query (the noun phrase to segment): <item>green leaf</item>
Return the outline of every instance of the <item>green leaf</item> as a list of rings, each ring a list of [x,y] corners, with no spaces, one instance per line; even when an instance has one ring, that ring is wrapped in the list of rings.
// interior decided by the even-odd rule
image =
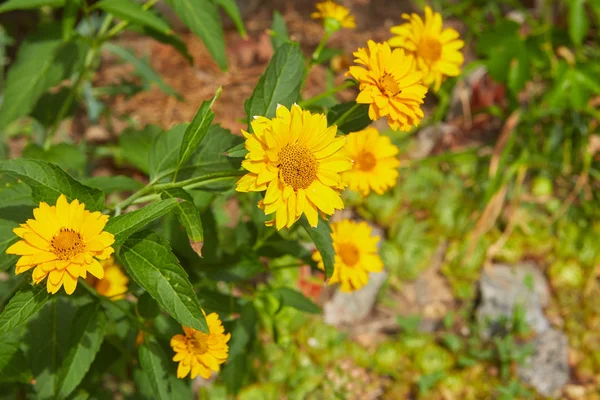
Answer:
[[[143,183],[128,176],[118,175],[113,176],[100,176],[83,179],[82,183],[90,187],[101,190],[106,194],[118,192],[134,192],[144,187]]]
[[[56,165],[71,174],[77,175],[82,173],[85,167],[87,160],[86,156],[80,147],[66,143],[60,143],[47,149],[41,147],[34,144],[31,144],[24,148],[22,155],[23,158],[26,158],[42,160]]]
[[[105,227],[105,231],[112,233],[115,238],[115,246],[123,243],[130,236],[150,223],[166,214],[177,205],[177,199],[169,199],[153,203],[141,209],[130,212],[110,219]]]
[[[85,42],[63,42],[59,32],[54,32],[47,29],[41,31],[36,37],[28,39],[20,48],[15,62],[8,72],[2,105],[0,109],[0,128],[4,128],[10,123],[17,119],[30,113],[44,92],[60,83],[78,68],[79,62],[83,60],[85,49]]]
[[[62,34],[63,40],[68,41],[71,39],[75,25],[77,21],[77,15],[81,6],[82,0],[66,0],[65,8],[63,13],[62,22]]]
[[[325,269],[326,280],[332,276],[334,268],[334,262],[335,252],[333,246],[331,235],[331,230],[328,222],[321,219],[319,221],[317,227],[311,227],[305,217],[303,216],[300,220],[301,225],[303,226],[313,241],[322,256]]]
[[[100,190],[88,187],[78,182],[57,166],[41,160],[18,159],[12,160],[0,161],[0,172],[4,172],[21,180],[29,186],[32,190],[32,198],[34,202],[38,203],[43,201],[53,205],[61,194],[65,195],[69,201],[76,199],[85,204],[87,210],[96,211],[104,209],[104,193]]]
[[[354,101],[349,102],[341,103],[331,108],[327,114],[328,125],[332,125],[343,118],[343,122],[338,126],[338,130],[347,134],[348,133],[359,131],[367,127],[371,122],[368,114],[369,104],[358,104]]]
[[[107,50],[121,58],[125,61],[131,63],[135,68],[136,73],[144,80],[149,83],[154,83],[165,93],[175,97],[180,100],[183,100],[182,96],[171,87],[165,83],[161,77],[155,72],[147,60],[138,58],[134,53],[124,48],[109,43],[105,43],[104,46]]]
[[[164,199],[170,198],[173,199],[182,199],[176,202],[175,212],[179,221],[186,231],[192,248],[200,257],[202,256],[201,252],[204,241],[204,234],[199,210],[195,206],[192,198],[184,189],[173,189],[172,190],[164,191],[161,196]]]
[[[167,178],[176,171],[180,152],[181,144],[187,128],[188,124],[180,124],[174,126],[168,131],[163,132],[155,136],[152,145],[150,149],[148,158],[149,172],[150,179],[153,181],[163,178]]]
[[[171,35],[173,32],[167,23],[161,18],[150,11],[145,9],[139,4],[131,0],[102,0],[95,4],[93,9],[101,9],[116,16],[118,18],[132,23],[138,25],[154,29],[156,31],[166,35]]]
[[[247,35],[244,25],[236,0],[214,0],[216,4],[220,6],[231,19],[234,23],[240,35],[246,39]]]
[[[311,300],[306,297],[301,293],[295,290],[289,288],[281,287],[274,290],[273,294],[280,299],[282,306],[288,306],[309,313],[320,313],[321,309]]]
[[[580,46],[589,30],[590,26],[590,22],[585,8],[586,0],[570,0],[568,3],[568,27],[569,35],[574,44]]]
[[[64,87],[56,92],[46,92],[39,98],[30,114],[34,118],[41,123],[44,127],[49,128],[54,124],[56,116],[69,96],[70,92],[70,88]],[[72,116],[77,107],[77,103],[73,101],[65,114],[65,118]]]
[[[254,116],[264,116],[270,118],[274,117],[277,105],[281,104],[289,108],[294,103],[298,100],[304,72],[304,59],[298,43],[285,43],[278,47],[265,72],[261,77],[251,96],[244,104],[245,109],[248,120],[251,121]]]
[[[172,399],[169,392],[168,369],[169,361],[161,347],[155,342],[149,341],[139,347],[139,358],[142,369],[146,375],[153,390],[154,398],[167,400]]]
[[[28,383],[32,377],[32,373],[24,355],[20,348],[22,332],[18,331],[13,331],[9,334],[3,335],[0,341],[0,383],[14,383],[18,382],[23,383]]]
[[[5,254],[6,249],[14,243],[19,239],[13,232],[13,229],[19,226],[18,222],[8,221],[0,218],[0,271],[3,271],[14,265],[15,265],[18,256]]]
[[[168,4],[172,6],[175,12],[187,27],[202,40],[209,52],[222,70],[227,70],[227,65],[224,35],[217,7],[210,0],[168,0]]]
[[[65,0],[7,0],[4,4],[0,5],[0,13],[15,10],[30,9],[34,9],[39,8],[43,6],[56,7],[61,7],[65,5]]]
[[[235,357],[230,356],[222,371],[221,376],[226,385],[228,393],[238,393],[244,384],[244,379],[250,370],[247,355],[241,354]]]
[[[288,30],[286,23],[282,16],[278,11],[274,11],[273,17],[273,21],[271,29],[271,40],[273,49],[277,49],[282,44],[290,42]]]
[[[245,147],[245,144],[246,143],[242,142],[237,145],[233,147],[226,151],[225,155],[228,157],[237,158],[244,158],[247,153],[248,155],[248,151]]]
[[[140,316],[145,319],[153,319],[159,315],[160,311],[160,307],[158,303],[146,292],[145,292],[138,298],[138,302],[136,306],[137,311]]]
[[[29,206],[33,207],[35,204],[31,199],[31,190],[28,185],[18,180],[7,175],[0,177],[0,209],[15,206]],[[7,216],[8,214],[2,214]]]
[[[208,327],[196,295],[185,271],[179,264],[177,257],[172,253],[168,242],[161,238],[152,231],[141,231],[131,236],[122,246],[119,256],[129,275],[145,290],[176,320],[184,326],[188,326],[208,334]]]
[[[0,336],[11,331],[25,322],[41,309],[44,304],[49,300],[50,296],[47,292],[46,285],[29,286],[19,291],[9,302],[0,316]]]
[[[156,137],[162,132],[161,128],[155,125],[148,125],[140,130],[129,128],[123,131],[119,137],[119,148],[121,151],[121,157],[130,164],[147,174],[150,174],[149,161],[149,156],[152,145]]]
[[[265,267],[256,256],[249,254],[243,256],[238,260],[233,261],[227,265],[219,265],[211,267],[205,267],[205,272],[208,278],[209,279],[214,281],[233,282],[246,281],[263,272],[265,272]]]
[[[56,393],[58,398],[65,398],[70,395],[73,391],[80,383],[88,371],[94,360],[99,350],[104,338],[106,323],[106,318],[98,303],[91,303],[79,309],[74,318],[73,323],[70,327],[70,336],[68,350],[64,359],[56,386]]]
[[[128,25],[127,29],[132,31],[137,32],[144,36],[149,36],[161,43],[170,45],[175,49],[192,65],[193,63],[193,58],[190,54],[188,49],[185,43],[181,38],[174,34],[167,35],[150,28],[132,25]]]
[[[198,110],[192,122],[188,125],[182,140],[179,155],[179,159],[177,169],[175,173],[177,173],[183,164],[188,161],[192,154],[196,151],[202,140],[206,135],[214,119],[215,115],[211,108],[222,92],[220,87],[211,101],[204,101]]]

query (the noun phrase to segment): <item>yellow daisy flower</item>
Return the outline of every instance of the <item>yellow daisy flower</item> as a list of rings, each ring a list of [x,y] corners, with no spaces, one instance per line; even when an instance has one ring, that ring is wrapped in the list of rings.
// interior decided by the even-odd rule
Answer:
[[[411,55],[406,55],[403,49],[396,49],[392,51],[388,43],[376,43],[369,40],[367,49],[361,48],[353,54],[356,58],[355,62],[365,67],[351,66],[346,75],[351,76],[359,82],[360,92],[356,99],[356,103],[369,104],[369,116],[371,120],[376,120],[385,116],[391,128],[395,130],[409,131],[413,126],[417,126],[424,114],[421,108],[427,89],[421,82],[422,73],[416,71],[414,59]]]
[[[317,11],[311,14],[311,18],[323,20],[325,26],[328,27],[328,19],[332,25],[332,30],[336,31],[342,28],[349,28],[351,29],[356,27],[354,16],[351,15],[349,9],[330,0],[329,0],[316,4]]]
[[[304,213],[312,227],[317,226],[319,212],[328,216],[345,207],[338,192],[343,186],[340,173],[351,168],[352,164],[351,160],[340,152],[346,141],[344,136],[336,137],[337,126],[328,127],[325,115],[302,110],[298,105],[294,105],[289,109],[279,104],[275,118],[256,117],[252,123],[254,135],[242,130],[246,139],[245,148],[249,151],[241,165],[249,172],[238,181],[236,189],[241,192],[266,191],[264,199],[259,202],[259,206],[267,215],[274,214],[274,219],[266,223],[270,226],[274,224],[279,231],[284,227],[291,227]]]
[[[389,40],[389,44],[394,47],[399,47],[404,49],[415,57],[417,61],[417,67],[423,74],[423,82],[427,85],[432,85],[437,92],[445,76],[458,76],[464,59],[463,55],[460,50],[464,45],[463,41],[458,39],[460,34],[452,28],[443,29],[443,23],[441,15],[433,12],[430,7],[425,7],[425,15],[424,20],[416,13],[401,15],[407,22],[401,25],[392,27],[391,33],[398,35]]]
[[[102,231],[109,217],[98,212],[92,212],[85,210],[85,205],[77,200],[69,203],[64,195],[60,195],[55,206],[50,206],[43,201],[33,212],[34,219],[30,219],[13,230],[15,234],[23,239],[7,249],[6,253],[21,256],[16,265],[16,274],[20,274],[34,268],[32,278],[34,283],[38,284],[47,277],[47,289],[49,293],[56,294],[63,284],[66,294],[73,294],[79,277],[86,278],[88,272],[100,280],[104,277],[104,270],[98,260],[106,259],[115,251],[111,246],[114,242],[114,236],[110,233]]]
[[[176,354],[172,361],[179,362],[177,373],[177,378],[184,378],[191,372],[192,379],[199,375],[206,379],[210,378],[213,372],[219,372],[221,364],[227,360],[229,347],[227,343],[230,338],[230,334],[225,334],[223,325],[216,313],[210,313],[206,318],[210,334],[206,334],[185,326],[183,328],[185,335],[177,334],[171,339],[170,344]]]
[[[389,137],[380,134],[378,130],[371,127],[369,127],[361,131],[351,133],[347,135],[347,142],[344,149],[346,153],[354,161],[353,168],[349,171],[344,172],[342,175],[343,182],[347,184],[349,189],[360,192],[362,196],[367,196],[371,189],[378,194],[382,194],[389,188],[395,185],[398,175],[398,167],[400,163],[396,156],[400,150],[392,143]]]
[[[124,298],[128,288],[129,278],[124,274],[119,266],[115,262],[113,256],[100,262],[104,269],[104,279],[98,279],[92,276],[88,276],[86,280],[90,285],[94,287],[99,294],[110,298],[113,300],[119,300]]]
[[[383,263],[377,252],[377,245],[380,239],[380,236],[372,236],[372,228],[365,222],[355,222],[348,220],[343,220],[339,222],[331,224],[333,245],[335,252],[335,261],[333,274],[328,284],[340,283],[342,292],[351,292],[360,289],[368,283],[369,276],[368,272],[380,272],[383,268]],[[318,251],[313,254],[313,260],[317,262],[320,269],[324,270],[324,265],[321,255]]]

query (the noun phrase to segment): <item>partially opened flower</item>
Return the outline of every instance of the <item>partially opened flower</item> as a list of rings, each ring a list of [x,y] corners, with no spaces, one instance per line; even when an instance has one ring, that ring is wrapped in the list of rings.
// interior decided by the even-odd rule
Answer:
[[[445,76],[458,76],[464,59],[461,49],[464,45],[463,41],[459,39],[459,33],[451,28],[443,29],[443,23],[441,15],[433,12],[431,8],[426,6],[424,20],[416,13],[401,15],[408,22],[391,28],[391,33],[398,35],[389,40],[390,46],[403,48],[417,59],[417,67],[423,74],[423,82],[427,85],[432,85],[437,92]]]
[[[170,344],[176,354],[172,360],[179,363],[177,374],[177,378],[185,378],[190,372],[192,379],[199,375],[207,380],[214,372],[219,372],[221,363],[222,364],[227,360],[229,347],[227,343],[230,338],[230,334],[225,334],[224,328],[221,321],[216,313],[212,313],[206,316],[206,319],[210,333],[206,334],[188,327],[183,326],[184,335],[179,334],[172,337]]]
[[[16,265],[16,274],[20,274],[34,268],[32,276],[35,285],[47,278],[47,292],[55,294],[63,285],[67,295],[74,292],[79,277],[86,278],[88,272],[100,280],[104,277],[104,270],[99,261],[108,258],[114,251],[111,246],[114,242],[113,234],[103,231],[109,216],[85,210],[85,205],[76,200],[69,203],[64,195],[60,195],[55,206],[51,206],[43,201],[33,212],[34,217],[13,230],[16,235],[23,239],[8,248],[5,253],[21,255]]]
[[[382,194],[389,188],[395,185],[398,175],[398,167],[400,163],[396,156],[400,150],[392,143],[389,137],[380,134],[378,130],[371,127],[369,127],[363,130],[351,133],[347,135],[347,143],[345,147],[345,152],[354,162],[352,169],[342,174],[343,181],[347,184],[349,189],[359,192],[363,196],[367,196],[372,189],[378,194]]]
[[[351,168],[352,164],[351,160],[340,152],[346,141],[344,136],[336,137],[337,126],[328,127],[325,114],[313,114],[294,104],[290,109],[280,105],[277,109],[275,118],[256,117],[252,123],[254,134],[242,131],[246,139],[245,146],[248,152],[242,166],[249,172],[238,181],[236,189],[241,192],[266,191],[264,199],[259,202],[259,207],[268,215],[274,214],[274,219],[268,221],[266,225],[275,225],[278,230],[284,227],[291,227],[304,213],[312,227],[317,226],[319,212],[325,215],[330,215],[344,207],[339,192],[343,185],[340,173]]]
[[[385,116],[390,127],[395,130],[409,131],[413,126],[417,126],[424,114],[421,108],[427,89],[421,82],[422,73],[415,70],[415,62],[413,57],[401,49],[391,50],[389,44],[368,41],[368,49],[361,48],[353,54],[356,58],[355,62],[363,66],[351,66],[347,74],[358,81],[360,92],[356,99],[356,103],[369,104],[369,116],[371,120],[376,120]]]
[[[351,15],[349,9],[330,0],[325,1],[317,4],[316,7],[318,11],[312,13],[311,16],[314,19],[322,19],[326,28],[332,31],[336,31],[342,28],[355,28],[356,26],[354,16]]]
[[[110,298],[113,300],[119,300],[124,298],[124,295],[128,289],[129,278],[124,274],[119,266],[115,262],[114,258],[111,257],[100,262],[104,270],[104,279],[98,279],[90,275],[85,280],[96,289],[99,294]]]
[[[351,292],[360,289],[368,283],[369,277],[369,272],[380,272],[383,268],[383,263],[377,252],[377,245],[380,239],[380,236],[373,236],[371,227],[365,222],[354,222],[350,220],[343,220],[339,222],[331,224],[333,245],[335,252],[335,261],[333,274],[328,284],[340,283],[341,290],[344,292]],[[317,262],[320,269],[324,270],[324,263],[321,255],[318,251],[313,254],[313,260]]]

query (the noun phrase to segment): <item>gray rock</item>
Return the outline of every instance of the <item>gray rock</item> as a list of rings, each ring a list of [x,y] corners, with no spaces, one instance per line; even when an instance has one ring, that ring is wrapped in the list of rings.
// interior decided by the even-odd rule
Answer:
[[[519,264],[515,266],[496,264],[483,272],[480,283],[481,303],[476,312],[477,319],[483,326],[482,335],[486,338],[490,338],[493,334],[503,334],[503,325],[501,321],[512,320],[516,307],[521,306],[524,311],[526,320],[530,328],[537,333],[542,333],[550,328],[550,324],[543,312],[543,307],[547,304],[549,296],[549,289],[545,277],[531,264]]]
[[[350,293],[346,293],[342,292],[338,289],[330,301],[324,304],[324,320],[327,324],[336,325],[350,324],[360,321],[369,315],[375,303],[376,297],[387,276],[386,272],[370,273],[368,284],[361,289]]]
[[[552,328],[539,335],[533,340],[534,352],[528,359],[524,365],[518,367],[517,374],[521,380],[535,388],[541,395],[549,397],[555,397],[559,395],[561,389],[569,380],[570,370],[568,360],[568,337],[563,333]]]

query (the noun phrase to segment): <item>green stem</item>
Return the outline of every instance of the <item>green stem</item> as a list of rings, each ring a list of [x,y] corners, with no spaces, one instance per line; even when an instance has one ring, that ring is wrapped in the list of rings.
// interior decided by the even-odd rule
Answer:
[[[331,34],[330,32],[326,31],[322,39],[312,55],[311,60],[311,65],[319,58],[321,53],[327,42]]]
[[[360,105],[361,104],[355,103],[354,105],[343,114],[339,117],[331,124],[329,125],[336,125],[339,127]]]
[[[318,101],[331,95],[356,85],[356,82],[352,81],[347,81],[342,84],[334,87],[318,95],[306,100],[302,101],[299,105],[304,108]]]

